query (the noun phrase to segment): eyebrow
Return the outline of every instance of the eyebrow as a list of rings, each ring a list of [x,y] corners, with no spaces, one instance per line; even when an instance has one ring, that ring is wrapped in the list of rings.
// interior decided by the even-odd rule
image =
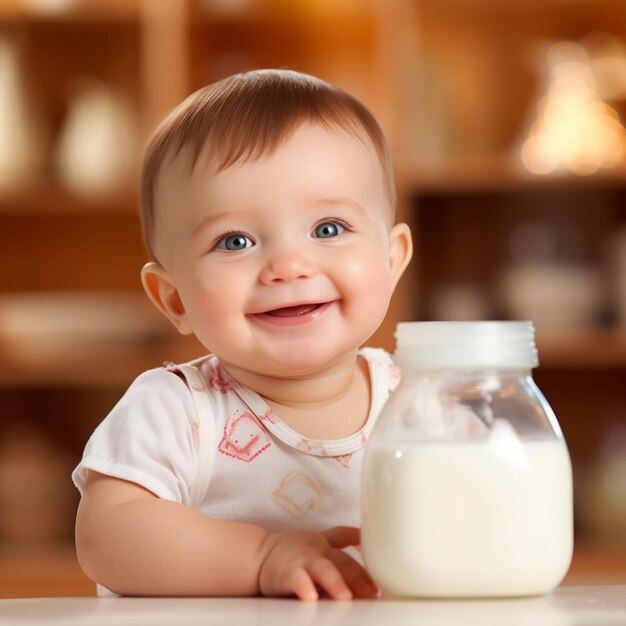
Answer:
[[[200,231],[206,228],[210,224],[221,219],[235,215],[240,212],[225,211],[220,213],[212,214],[208,215],[203,218],[193,227],[192,232],[192,236],[196,236]]]
[[[332,206],[342,205],[346,205],[351,207],[365,214],[365,209],[355,200],[351,198],[347,197],[341,197],[339,198],[322,198],[316,200],[311,204],[331,207]]]
[[[351,207],[362,213],[366,213],[365,209],[354,199],[347,197],[341,197],[339,198],[322,198],[314,200],[310,202],[311,206],[333,207],[342,205]],[[241,211],[224,211],[214,214],[208,215],[201,219],[192,229],[192,236],[195,236],[210,224],[226,217],[232,217],[245,212]]]

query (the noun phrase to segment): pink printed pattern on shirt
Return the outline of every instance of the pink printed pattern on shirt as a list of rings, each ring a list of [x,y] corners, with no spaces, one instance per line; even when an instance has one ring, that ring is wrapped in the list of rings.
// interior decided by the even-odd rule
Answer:
[[[266,422],[273,425],[278,424],[280,420],[274,413],[270,408],[266,412],[259,416],[259,418],[262,422]]]
[[[234,391],[233,385],[227,380],[222,377],[220,366],[216,363],[209,363],[209,388],[224,393]]]
[[[247,462],[251,461],[271,446],[271,440],[254,415],[248,411],[241,412],[237,411],[233,416],[229,417],[224,428],[224,435],[217,449],[223,454]]]
[[[331,458],[336,461],[340,463],[344,467],[349,469],[350,463],[352,456],[352,454],[344,454],[346,455],[341,455],[330,457]]]
[[[401,371],[399,367],[395,363],[391,363],[389,367],[390,377],[390,389],[393,390],[397,387],[401,380]]]
[[[301,470],[295,470],[286,475],[272,494],[272,500],[283,508],[296,517],[301,517],[316,507],[319,501],[325,497],[325,493],[318,483],[310,476]]]
[[[301,437],[297,442],[295,447],[299,450],[303,452],[317,456],[326,457],[330,456],[326,448],[322,442],[311,440]]]
[[[197,421],[193,421],[192,426],[192,436],[194,444],[195,449],[198,450],[200,445],[200,427],[198,422]]]

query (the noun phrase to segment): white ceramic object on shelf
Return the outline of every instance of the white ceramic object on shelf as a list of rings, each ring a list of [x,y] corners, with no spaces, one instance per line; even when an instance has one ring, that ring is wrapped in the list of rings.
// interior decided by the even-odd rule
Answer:
[[[70,10],[81,4],[85,0],[19,0],[20,4],[25,8],[31,11],[45,15],[51,15],[60,14]]]
[[[534,321],[538,331],[563,331],[576,330],[593,327],[601,306],[604,292],[601,279],[593,269],[583,266],[552,263],[535,263],[529,262],[509,266],[502,271],[499,283],[500,296],[504,307],[511,318]]]
[[[0,297],[0,346],[9,352],[35,354],[40,352],[60,354],[73,353],[101,348],[130,345],[140,345],[160,340],[171,333],[167,321],[155,311],[143,293],[132,291],[54,291],[5,294]]]
[[[43,160],[43,144],[41,131],[25,88],[19,46],[14,40],[6,36],[0,36],[0,186],[10,186],[18,184],[29,178],[41,167]]]
[[[136,155],[136,128],[129,105],[108,86],[92,79],[83,81],[69,107],[67,117],[59,138],[55,159],[60,179],[69,187],[81,192],[100,192],[118,188],[133,178]]]

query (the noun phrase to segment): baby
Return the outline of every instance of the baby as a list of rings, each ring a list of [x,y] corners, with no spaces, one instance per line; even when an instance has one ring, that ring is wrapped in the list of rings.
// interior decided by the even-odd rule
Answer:
[[[295,596],[314,601],[321,593],[339,600],[376,596],[377,589],[359,559],[360,472],[364,449],[378,413],[398,379],[397,370],[384,350],[359,347],[373,334],[385,316],[391,295],[412,254],[408,225],[394,223],[395,187],[390,155],[383,133],[369,111],[352,96],[314,77],[287,70],[260,70],[232,76],[195,92],[164,120],[148,144],[142,175],[141,199],[145,240],[153,260],[142,268],[142,284],[153,303],[183,335],[193,333],[210,353],[188,364],[168,365],[141,374],[91,437],[72,477],[82,496],[76,521],[76,545],[80,564],[102,593],[160,596]]]

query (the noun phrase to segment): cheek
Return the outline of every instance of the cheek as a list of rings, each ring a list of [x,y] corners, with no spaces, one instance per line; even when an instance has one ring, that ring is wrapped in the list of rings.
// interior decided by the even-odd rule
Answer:
[[[197,325],[216,324],[222,324],[227,320],[232,318],[232,312],[239,304],[237,281],[227,280],[218,272],[196,271],[191,275],[191,280],[187,281],[181,295],[186,312],[193,324]]]
[[[391,277],[387,257],[381,254],[375,255],[370,254],[352,255],[340,265],[343,276],[343,282],[347,292],[352,293],[356,296],[363,295],[383,299],[391,294]]]

